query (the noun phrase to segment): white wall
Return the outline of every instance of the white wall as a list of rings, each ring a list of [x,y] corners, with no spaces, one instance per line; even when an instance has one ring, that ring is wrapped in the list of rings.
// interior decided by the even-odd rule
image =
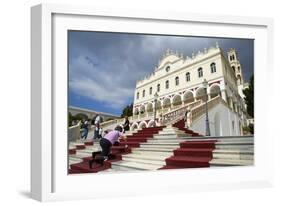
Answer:
[[[232,136],[241,135],[241,131],[239,128],[239,118],[237,114],[232,111],[227,107],[224,104],[220,103],[210,110],[208,111],[209,119],[210,130],[211,136]],[[191,129],[204,135],[205,134],[206,122],[206,115],[202,115],[202,116],[192,123],[192,125]],[[232,126],[232,122],[234,122],[234,127]]]
[[[191,88],[193,87],[197,87],[202,84],[203,80],[205,79],[208,81],[214,80],[222,77],[223,75],[221,61],[221,56],[219,52],[219,49],[211,48],[207,54],[203,54],[202,50],[202,56],[195,57],[194,60],[188,60],[187,63],[181,60],[173,64],[169,64],[170,66],[170,71],[168,72],[165,71],[165,68],[156,72],[154,77],[153,75],[150,79],[145,80],[141,83],[138,84],[136,90],[135,94],[139,92],[140,95],[138,100],[135,95],[134,104],[139,104],[143,103],[147,101],[153,101],[154,94],[157,90],[157,84],[160,84],[160,92],[158,92],[159,97],[165,96],[169,94],[173,94],[180,91],[184,91],[187,87]],[[211,74],[210,65],[213,61],[216,65],[216,72]],[[198,78],[198,70],[201,66],[203,69],[203,77]],[[188,71],[190,74],[190,80],[188,83],[186,80],[186,74]],[[175,78],[179,76],[179,85],[175,86]],[[165,87],[165,83],[168,79],[169,83],[169,87],[167,90]],[[149,88],[152,87],[152,93],[153,94],[149,95]],[[143,90],[145,90],[145,97],[142,97]],[[195,62],[197,61],[199,62],[193,65],[193,61]],[[205,58],[207,58],[201,62],[199,61]],[[214,47],[216,45],[211,45]]]
[[[1,28],[0,38],[1,74],[0,78],[1,98],[0,105],[3,109],[1,114],[0,123],[6,128],[2,130],[1,135],[2,139],[1,156],[1,163],[0,178],[1,184],[0,188],[1,200],[2,205],[42,205],[39,203],[29,199],[30,175],[30,79],[30,6],[43,2],[47,2],[90,5],[96,7],[100,5],[109,7],[147,10],[154,10],[158,12],[165,12],[169,17],[169,12],[184,12],[208,14],[223,14],[239,16],[265,16],[274,18],[275,23],[274,34],[275,37],[274,42],[275,47],[274,50],[276,73],[272,78],[274,85],[271,98],[276,101],[271,101],[271,107],[268,114],[271,118],[271,125],[272,131],[268,131],[268,135],[276,135],[274,155],[275,167],[275,187],[264,189],[252,189],[230,190],[227,188],[223,188],[219,191],[207,192],[182,193],[175,195],[171,195],[167,187],[167,194],[152,196],[140,196],[125,198],[124,197],[108,199],[91,200],[54,203],[46,203],[45,205],[75,206],[80,203],[84,206],[91,205],[121,205],[126,206],[139,205],[160,205],[164,206],[180,204],[186,202],[190,205],[213,205],[219,206],[222,205],[234,206],[245,205],[280,205],[281,183],[280,177],[281,171],[280,163],[281,153],[280,147],[281,143],[280,132],[280,123],[277,119],[280,114],[280,95],[281,81],[275,81],[281,77],[281,70],[276,68],[281,68],[280,61],[277,61],[280,55],[281,35],[281,17],[279,1],[273,0],[248,1],[242,0],[229,1],[221,0],[188,1],[184,0],[175,0],[167,2],[162,1],[140,0],[131,1],[127,0],[105,0],[101,1],[97,0],[30,0],[26,1],[18,0],[1,1],[1,10],[0,14]],[[15,117],[20,117],[19,124],[10,124],[15,121]],[[16,132],[11,136],[10,131]]]

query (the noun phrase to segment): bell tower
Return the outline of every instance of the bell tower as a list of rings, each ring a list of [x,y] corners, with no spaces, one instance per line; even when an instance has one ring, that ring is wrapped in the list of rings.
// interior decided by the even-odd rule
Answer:
[[[242,85],[244,84],[244,80],[242,72],[242,70],[239,60],[237,56],[237,53],[235,49],[231,48],[228,52],[228,58],[230,65],[234,72],[237,80],[237,86]]]

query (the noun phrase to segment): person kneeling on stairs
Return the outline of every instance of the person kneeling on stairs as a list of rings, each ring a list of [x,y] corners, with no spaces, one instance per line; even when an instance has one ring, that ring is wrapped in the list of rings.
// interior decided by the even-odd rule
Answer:
[[[127,137],[122,133],[123,128],[120,126],[118,126],[114,129],[116,130],[111,131],[104,136],[100,141],[100,145],[102,149],[101,155],[105,158],[103,159],[106,160],[108,159],[109,152],[110,154],[110,149],[113,145],[117,145],[119,141],[119,139],[124,139],[126,142]]]

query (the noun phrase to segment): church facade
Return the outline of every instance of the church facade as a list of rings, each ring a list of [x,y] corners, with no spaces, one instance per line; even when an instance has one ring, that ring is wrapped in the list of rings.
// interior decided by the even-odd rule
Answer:
[[[223,51],[217,43],[215,46],[198,52],[190,57],[168,50],[167,50],[153,72],[137,82],[135,91],[133,111],[133,119],[137,119],[150,118],[154,116],[154,112],[156,107],[156,116],[164,114],[182,107],[196,101],[200,100],[205,101],[207,97],[209,101],[219,95],[232,112],[239,116],[241,127],[246,124],[246,106],[243,99],[244,96],[242,90],[248,86],[243,77],[242,67],[239,61],[238,55],[235,49],[230,49],[227,53],[226,58]],[[203,85],[204,80],[208,81],[207,87]]]

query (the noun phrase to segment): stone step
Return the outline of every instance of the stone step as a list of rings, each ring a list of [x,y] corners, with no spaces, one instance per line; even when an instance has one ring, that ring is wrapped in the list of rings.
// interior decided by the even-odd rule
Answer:
[[[83,150],[79,150],[75,153],[78,154],[87,154],[91,156],[92,156],[93,151],[94,152],[97,152],[102,151],[98,149],[94,150],[89,150],[85,149]]]
[[[239,139],[246,140],[253,140],[254,138],[250,136],[226,136],[214,137],[196,136],[180,135],[179,138],[190,139],[195,139],[199,140],[197,139],[203,140],[207,139],[216,140],[235,140]],[[154,138],[173,138],[177,135],[173,134],[154,134]]]
[[[122,156],[122,160],[125,161],[129,161],[139,163],[151,164],[155,165],[159,165],[160,168],[162,166],[165,165],[165,160],[155,160],[151,159],[137,158],[129,156]]]
[[[181,130],[171,129],[168,130],[168,129],[160,131],[159,130],[158,134],[185,134],[185,132]]]
[[[145,151],[160,152],[171,152],[176,148],[162,148],[148,147],[141,147],[139,148],[134,148],[134,151]]]
[[[169,144],[165,145],[157,144],[142,144],[141,143],[140,148],[147,148],[156,149],[160,148],[167,149],[175,149],[179,147],[179,144]]]
[[[243,160],[239,159],[241,160],[227,159],[213,159],[209,162],[210,164],[210,166],[250,166],[254,165],[254,161],[252,160]]]
[[[164,143],[179,143],[187,140],[183,139],[178,139],[180,138],[176,139],[177,138],[173,139],[156,139],[152,138],[154,139],[149,139],[148,138],[147,143],[161,143],[159,144]]]
[[[77,148],[73,146],[69,146],[70,147],[67,149],[71,150],[75,150]]]
[[[135,162],[127,161],[121,160],[123,161],[113,162],[111,163],[111,167],[116,170],[122,169],[125,168],[127,169],[128,168],[135,170],[157,170],[159,167],[160,169],[159,165],[150,164]]]
[[[86,157],[90,157],[93,155],[90,153],[83,153],[77,152],[76,154],[70,155],[68,156],[70,157],[74,157],[82,159]]]
[[[213,150],[213,153],[219,153],[234,154],[254,154],[254,152],[253,148],[249,148],[251,149],[217,149]]]
[[[76,161],[74,160],[78,161],[82,161],[82,159],[78,157],[74,156],[70,156],[69,159],[70,160]]]
[[[137,171],[134,169],[124,167],[120,167],[117,169],[116,170],[116,166],[115,168],[110,168],[105,170],[99,171],[99,175],[101,173],[113,173],[124,172]]]
[[[250,154],[235,154],[219,153],[213,153],[213,158],[216,159],[229,159],[233,160],[231,159],[236,160],[253,160],[254,158],[254,156]]]
[[[150,146],[156,145],[156,146],[160,145],[169,146],[178,146],[179,148],[180,142],[176,141],[172,142],[168,142],[156,141],[149,141],[151,142],[141,143],[140,146],[147,146],[145,145]]]
[[[105,170],[99,171],[99,175],[101,173],[112,173],[117,172],[119,171],[114,169],[110,168]]]
[[[144,148],[133,148],[132,151],[133,154],[138,154],[148,156],[169,156],[173,155],[173,152],[171,151],[162,151],[164,150],[159,151],[145,150],[142,149]]]
[[[246,138],[250,139],[254,139],[254,137],[252,136],[194,136],[189,138],[196,139],[237,139],[235,138],[242,139],[248,139]]]
[[[83,161],[80,159],[79,160],[77,159],[78,160],[70,159],[69,160],[69,165],[80,163]]]
[[[178,136],[174,134],[162,135],[164,134],[156,134],[158,135],[154,135],[152,139],[174,139],[178,138]]]
[[[93,150],[97,149],[101,149],[100,145],[95,145],[93,146],[86,146],[86,149],[91,150],[92,149]]]
[[[238,141],[218,141],[214,144],[219,145],[253,145],[254,143],[254,141],[236,140]]]
[[[185,138],[187,138],[189,137],[185,134],[156,134],[152,137],[155,139],[170,139],[183,138],[181,137]]]
[[[133,153],[129,153],[131,154],[123,155],[122,158],[126,157],[127,159],[127,157],[131,158],[140,159],[150,160],[163,161],[167,158],[171,156],[170,154],[161,155],[157,154],[145,154]]]
[[[136,130],[134,131],[127,131],[126,130],[125,135],[129,135],[137,133],[142,130]]]
[[[254,147],[253,145],[249,145],[245,144],[247,145],[239,144],[234,145],[222,144],[215,144],[215,149],[222,149],[226,150],[228,149],[233,150],[238,149],[242,150],[242,149],[246,150],[247,149],[253,149]]]
[[[69,145],[69,147],[75,147],[76,149],[76,146],[85,146],[85,144],[84,143],[76,142],[70,142]]]
[[[254,142],[254,139],[252,138],[246,137],[248,138],[241,138],[235,137],[237,138],[219,138],[215,139],[219,142],[222,141],[227,142],[229,142],[242,141],[240,142],[245,141]]]

